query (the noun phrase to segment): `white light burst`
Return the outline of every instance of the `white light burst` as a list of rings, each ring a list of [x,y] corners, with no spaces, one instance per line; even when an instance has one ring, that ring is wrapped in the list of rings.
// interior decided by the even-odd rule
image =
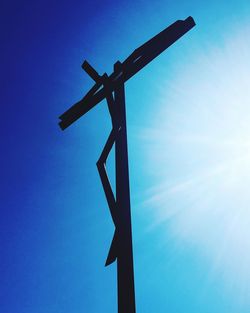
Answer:
[[[156,213],[156,222],[163,223],[167,220],[171,225],[171,229],[181,241],[194,244],[211,262],[211,268],[214,275],[223,277],[228,285],[232,286],[234,290],[239,289],[244,303],[250,292],[250,27],[245,28],[232,35],[218,47],[211,46],[196,55],[188,65],[181,69],[173,81],[165,85],[161,91],[161,99],[157,106],[160,110],[152,127],[143,131],[143,138],[146,145],[146,152],[149,157],[150,167],[161,184],[153,187],[149,192],[147,206],[152,207]]]

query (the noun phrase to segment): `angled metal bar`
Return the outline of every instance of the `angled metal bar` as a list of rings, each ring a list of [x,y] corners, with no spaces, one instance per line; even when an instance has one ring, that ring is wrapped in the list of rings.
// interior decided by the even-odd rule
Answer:
[[[109,77],[110,83],[113,91],[123,83],[124,83],[139,71],[167,48],[169,47],[196,25],[192,17],[189,17],[185,20],[179,20],[168,27],[134,51],[122,64],[123,72],[119,69],[114,71]],[[91,95],[93,97],[85,97],[74,105],[60,116],[61,121],[59,123],[61,129],[65,129],[87,112],[106,97],[105,89],[102,88]],[[91,74],[91,70],[89,70],[90,77],[95,77],[95,74]]]
[[[118,254],[118,237],[117,232],[119,213],[119,208],[117,207],[115,197],[110,183],[108,177],[106,169],[106,161],[115,141],[116,141],[117,135],[120,129],[116,119],[117,115],[117,111],[115,105],[114,99],[109,83],[108,77],[106,73],[101,78],[106,94],[106,98],[110,115],[111,117],[113,127],[106,143],[99,159],[97,162],[97,166],[99,174],[108,204],[113,221],[115,226],[115,231],[106,261],[104,266],[107,266],[114,262],[117,258]],[[91,68],[93,74],[95,70]]]
[[[108,177],[106,169],[106,162],[108,155],[110,152],[115,141],[116,135],[114,130],[112,128],[112,130],[105,145],[101,155],[98,161],[97,162],[97,166],[98,170],[101,180],[110,211],[114,225],[117,226],[117,219],[118,221],[117,213],[116,202],[114,194],[109,180]]]
[[[113,191],[107,174],[106,167],[106,161],[109,154],[117,137],[118,130],[113,128],[106,143],[101,155],[97,162],[97,166],[99,174],[108,204],[114,225],[115,225],[115,231],[106,261],[104,266],[108,266],[116,260],[118,253],[118,244],[117,231],[119,216],[119,208],[117,205]]]
[[[116,260],[118,256],[119,243],[118,240],[118,233],[116,228],[115,231],[110,248],[105,264],[105,266],[107,266],[111,264],[116,261]]]
[[[118,129],[119,127],[119,125],[117,123],[117,110],[114,99],[112,88],[108,75],[105,72],[104,75],[102,77],[103,87],[105,91],[106,99],[108,106],[109,111],[111,118],[113,129]]]
[[[123,63],[123,68],[125,69],[130,68],[127,70],[126,79],[127,80],[133,76],[144,67],[163,52],[165,50],[173,44],[184,35],[192,28],[196,25],[192,17],[188,17],[185,21],[179,20],[175,22],[155,36],[144,44],[138,48],[134,50],[134,51]]]
[[[100,81],[101,77],[97,72],[88,62],[88,61],[85,60],[82,65],[83,66],[81,66],[84,71],[96,82]]]

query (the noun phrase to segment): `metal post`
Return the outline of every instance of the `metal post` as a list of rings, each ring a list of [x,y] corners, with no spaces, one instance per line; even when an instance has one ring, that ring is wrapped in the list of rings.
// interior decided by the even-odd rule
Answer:
[[[121,84],[115,89],[114,94],[115,105],[117,109],[117,119],[118,117],[120,127],[115,144],[116,175],[116,198],[117,208],[119,211],[118,228],[117,226],[118,236],[118,252],[117,263],[118,285],[118,313],[136,313],[135,304],[134,277],[133,262],[132,237],[131,216],[130,203],[129,180],[128,158],[127,143],[126,118],[124,84]]]
[[[61,129],[65,129],[100,102],[106,98],[112,122],[112,129],[97,164],[98,169],[103,187],[115,228],[115,230],[113,238],[105,265],[109,265],[117,260],[118,298],[118,313],[136,313],[135,297],[132,240],[131,214],[130,205],[129,178],[128,161],[126,119],[124,83],[127,81],[196,25],[192,17],[183,20],[178,20],[149,40],[145,44],[134,50],[124,62],[116,62],[114,66],[114,72],[108,76],[107,74],[100,76],[94,68],[85,60],[82,67],[95,82],[93,86],[85,96],[60,116],[60,120],[59,124]],[[116,183],[116,196],[115,196],[108,178],[106,167],[106,161],[111,150],[115,143]]]

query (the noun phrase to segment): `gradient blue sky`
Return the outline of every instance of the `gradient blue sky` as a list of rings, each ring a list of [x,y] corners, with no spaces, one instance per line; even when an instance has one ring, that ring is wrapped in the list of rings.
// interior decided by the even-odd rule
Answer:
[[[135,270],[137,311],[151,313],[249,313],[250,301],[250,211],[249,207],[250,161],[249,57],[250,53],[250,5],[248,0],[170,1],[37,1],[2,1],[0,10],[1,36],[1,150],[0,289],[0,312],[7,313],[89,313],[116,312],[116,265],[103,268],[113,233],[112,223],[95,165],[111,126],[105,101],[64,132],[57,126],[58,116],[84,95],[93,83],[80,67],[85,58],[101,73],[111,73],[113,63],[118,60],[122,61],[136,48],[175,20],[193,16],[197,26],[127,83],[126,87]],[[112,177],[112,161],[109,170]]]

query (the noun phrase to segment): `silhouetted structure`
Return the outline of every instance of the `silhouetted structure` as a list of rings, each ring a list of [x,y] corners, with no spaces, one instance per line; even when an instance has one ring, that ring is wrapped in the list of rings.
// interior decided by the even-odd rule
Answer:
[[[128,161],[125,103],[125,93],[124,88],[125,82],[181,37],[193,27],[195,23],[192,17],[188,17],[185,21],[179,20],[168,27],[134,51],[123,63],[118,61],[114,65],[114,72],[109,76],[105,73],[101,77],[88,62],[84,61],[82,67],[95,82],[94,86],[90,90],[84,97],[67,111],[59,117],[61,120],[59,124],[62,129],[66,128],[101,101],[106,98],[112,122],[112,129],[97,164],[98,169],[110,211],[115,227],[115,231],[106,262],[106,266],[117,260],[118,290],[118,313],[135,313],[135,303],[134,280],[133,261],[132,238],[130,203]],[[115,142],[116,188],[116,196],[113,192],[107,174],[105,166],[107,158],[114,144]]]

